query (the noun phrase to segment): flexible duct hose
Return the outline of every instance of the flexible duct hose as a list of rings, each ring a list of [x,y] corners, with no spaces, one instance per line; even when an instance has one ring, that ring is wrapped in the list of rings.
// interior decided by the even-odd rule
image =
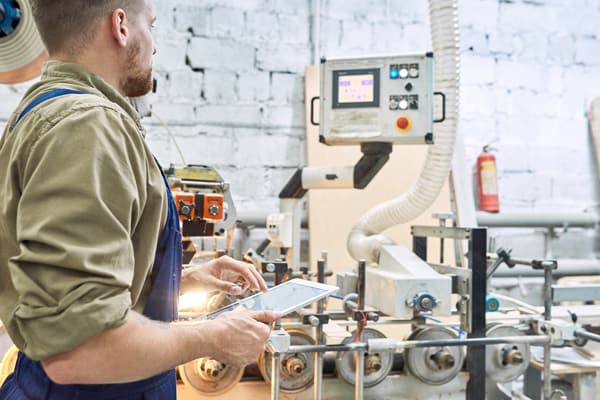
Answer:
[[[458,9],[456,0],[429,0],[431,33],[433,49],[436,62],[434,88],[446,94],[446,120],[434,126],[434,144],[429,147],[424,167],[417,181],[407,192],[396,198],[378,205],[364,214],[353,228],[346,243],[350,254],[355,260],[365,259],[368,263],[378,262],[381,245],[389,240],[378,234],[393,226],[409,222],[423,213],[438,196],[447,178],[451,167],[459,112],[459,54]]]

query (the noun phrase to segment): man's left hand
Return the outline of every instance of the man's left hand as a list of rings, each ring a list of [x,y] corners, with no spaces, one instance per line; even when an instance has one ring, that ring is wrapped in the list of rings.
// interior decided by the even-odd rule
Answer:
[[[181,292],[200,290],[208,291],[213,290],[219,290],[234,295],[240,295],[249,289],[267,291],[266,283],[260,274],[252,264],[239,261],[227,256],[222,257],[212,260],[204,264],[187,268],[183,272],[181,286]]]

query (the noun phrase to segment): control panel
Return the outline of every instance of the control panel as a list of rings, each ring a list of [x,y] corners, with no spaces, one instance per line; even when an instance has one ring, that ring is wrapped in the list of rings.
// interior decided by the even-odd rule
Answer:
[[[322,60],[321,68],[320,119],[320,138],[322,142],[332,145],[355,144],[369,142],[390,142],[396,144],[414,144],[433,143],[433,55],[430,53],[422,55],[401,55],[363,58]]]

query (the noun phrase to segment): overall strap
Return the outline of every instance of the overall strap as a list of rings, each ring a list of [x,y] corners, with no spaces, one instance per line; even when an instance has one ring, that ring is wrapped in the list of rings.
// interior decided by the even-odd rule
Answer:
[[[66,89],[55,89],[41,95],[34,100],[24,108],[11,128],[14,129],[19,122],[33,109],[42,103],[53,98],[69,94],[88,94],[85,92],[76,90]]]

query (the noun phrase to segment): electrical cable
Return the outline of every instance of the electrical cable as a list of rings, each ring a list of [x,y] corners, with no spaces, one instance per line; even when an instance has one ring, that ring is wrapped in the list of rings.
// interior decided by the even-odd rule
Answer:
[[[466,332],[456,326],[450,326],[451,329],[456,330],[458,334],[460,339],[466,337]],[[425,314],[419,314],[420,317],[431,320],[432,321],[439,324],[443,324],[443,322],[442,321]]]
[[[168,133],[168,134],[175,146],[178,152],[180,157],[183,164],[183,165],[187,165],[187,164],[184,157],[182,152],[178,144],[175,136],[170,128],[160,117],[156,112],[155,110],[152,110],[152,116],[165,128]]]

